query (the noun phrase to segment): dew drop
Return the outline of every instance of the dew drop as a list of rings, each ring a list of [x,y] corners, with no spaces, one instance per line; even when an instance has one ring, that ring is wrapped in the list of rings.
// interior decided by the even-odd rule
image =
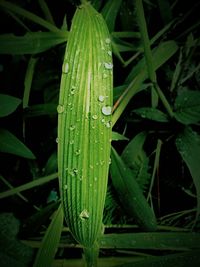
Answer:
[[[94,177],[94,178],[95,183],[98,179],[97,177]]]
[[[59,142],[59,138],[57,136],[56,141],[57,144]]]
[[[112,51],[109,50],[107,53],[109,56],[112,56]]]
[[[91,117],[95,120],[98,119],[98,116],[96,114]]]
[[[105,115],[111,115],[112,111],[112,108],[109,106],[106,106],[102,107],[102,113]]]
[[[109,76],[105,73],[103,73],[103,78],[107,78]]]
[[[65,191],[66,189],[67,191],[68,187],[65,183],[64,188]]]
[[[75,151],[75,153],[77,156],[80,155],[80,149],[79,149]]]
[[[113,64],[109,62],[105,62],[104,65],[105,68],[109,70],[113,68]]]
[[[111,122],[110,121],[105,124],[107,128],[110,128],[111,126]]]
[[[74,144],[74,140],[70,140],[69,144],[70,142],[70,145]]]
[[[88,219],[89,219],[89,213],[85,208],[82,212],[81,210],[80,216],[79,214],[80,219],[84,221]]]
[[[59,104],[57,107],[57,111],[59,114],[63,113],[65,108],[64,107],[64,106]]]
[[[98,99],[100,102],[104,102],[105,97],[102,95],[101,94],[98,98]]]
[[[108,44],[110,44],[111,43],[111,39],[110,38],[106,38],[105,42]]]
[[[62,72],[67,74],[69,71],[69,63],[68,62],[64,62],[62,66]]]
[[[78,172],[78,169],[74,168],[73,171],[73,172],[76,176]]]
[[[71,125],[69,129],[71,130],[69,131],[73,131],[75,129],[75,125]]]

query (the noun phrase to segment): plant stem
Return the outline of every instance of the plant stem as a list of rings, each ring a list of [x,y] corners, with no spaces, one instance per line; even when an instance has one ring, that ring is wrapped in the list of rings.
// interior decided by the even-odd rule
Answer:
[[[96,243],[92,246],[94,247],[85,247],[83,248],[84,254],[85,263],[86,265],[84,266],[89,267],[96,267],[97,265],[98,256],[99,252],[99,247],[97,243]]]

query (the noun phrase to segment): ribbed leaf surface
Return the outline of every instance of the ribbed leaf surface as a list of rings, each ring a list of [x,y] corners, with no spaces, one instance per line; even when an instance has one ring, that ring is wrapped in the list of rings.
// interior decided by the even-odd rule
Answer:
[[[68,225],[75,238],[82,244],[87,247],[92,246],[98,235],[101,227],[107,184],[111,142],[111,116],[112,94],[112,59],[109,35],[106,25],[101,15],[93,9],[89,2],[79,7],[76,12],[73,19],[63,65],[58,110],[58,166],[60,182],[60,186],[64,210]]]

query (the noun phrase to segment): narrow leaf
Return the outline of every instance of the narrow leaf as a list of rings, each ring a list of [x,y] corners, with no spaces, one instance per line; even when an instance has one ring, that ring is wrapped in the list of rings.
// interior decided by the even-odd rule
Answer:
[[[37,24],[38,24],[45,28],[49,30],[49,31],[56,32],[62,35],[62,31],[54,25],[45,20],[29,11],[26,10],[20,7],[19,6],[7,1],[3,0],[1,0],[0,3],[0,7],[2,7],[9,11],[10,11],[16,14],[26,18]]]
[[[113,185],[118,194],[122,204],[124,208],[130,216],[132,216],[142,228],[148,231],[154,231],[156,228],[156,220],[154,214],[152,210],[149,206],[137,182],[134,178],[129,168],[127,168],[121,158],[112,147],[111,154],[111,164],[110,168]]]
[[[113,141],[126,140],[130,140],[128,138],[123,135],[116,132],[112,132],[112,139]]]
[[[178,135],[176,141],[176,146],[178,151],[185,162],[189,170],[193,180],[196,189],[197,199],[197,209],[196,220],[197,220],[200,214],[200,167],[199,163],[200,157],[200,135],[199,135],[190,128],[186,127],[183,132]]]
[[[200,121],[200,92],[198,91],[186,90],[184,91],[178,95],[175,101],[175,110],[174,114],[176,119],[180,122],[187,125],[190,124],[196,123]]]
[[[200,233],[166,232],[153,232],[147,233],[142,232],[138,233],[108,234],[103,235],[100,240],[100,248],[107,248],[130,249],[140,249],[161,250],[174,250],[195,249],[200,249]]]
[[[3,117],[8,115],[15,111],[20,104],[21,103],[21,99],[8,95],[4,94],[0,94],[0,117]]]
[[[136,76],[134,71],[131,71],[131,72],[127,79],[127,83],[129,83],[129,84],[121,97],[119,102],[120,102],[112,117],[112,124],[113,126],[121,115],[124,110],[129,102],[132,98],[139,90],[143,81],[147,78],[147,72],[145,68],[138,70],[138,72]],[[153,55],[154,68],[157,69],[161,66],[177,51],[178,47],[174,41],[168,41],[163,43],[154,50]]]
[[[62,43],[66,42],[68,34],[69,33],[63,31],[63,35],[57,34],[59,33],[49,32],[35,32],[27,33],[23,36],[16,36],[12,34],[2,34],[0,37],[0,54],[13,54],[17,55],[30,54],[35,54],[46,51],[52,47]]]
[[[53,218],[48,228],[42,241],[41,247],[40,247],[36,256],[35,263],[34,261],[33,267],[47,267],[51,266],[57,249],[58,247],[61,234],[63,225],[63,211],[61,203]]]
[[[113,0],[109,0],[111,1],[107,1],[104,7],[101,12],[107,24],[108,28],[110,32],[114,31],[115,23],[118,12],[121,5],[122,0],[117,0],[119,1]]]
[[[30,182],[14,188],[10,190],[8,190],[4,192],[0,193],[0,199],[11,196],[20,192],[30,189],[34,187],[36,187],[55,179],[59,176],[58,175],[57,173],[54,173],[50,175],[44,177],[38,178],[35,180]]]
[[[153,267],[175,267],[173,266],[180,267],[192,266],[196,267],[200,265],[200,258],[199,254],[200,252],[199,250],[186,252],[180,253],[168,254],[168,255],[152,257],[148,257],[144,259],[137,262],[123,263],[125,264],[116,265],[116,267],[148,267],[146,266]]]
[[[12,133],[5,129],[0,129],[0,151],[3,152],[12,154],[20,156],[26,158],[31,159],[35,159],[35,157],[34,155],[28,147],[24,144],[15,136]]]
[[[121,156],[123,161],[125,162],[127,167],[130,168],[131,173],[132,171],[132,176],[135,178],[143,192],[145,192],[150,180],[150,174],[148,173],[149,167],[149,160],[143,148],[144,143],[146,139],[147,134],[145,132],[141,132],[135,136],[128,144],[123,151]]]

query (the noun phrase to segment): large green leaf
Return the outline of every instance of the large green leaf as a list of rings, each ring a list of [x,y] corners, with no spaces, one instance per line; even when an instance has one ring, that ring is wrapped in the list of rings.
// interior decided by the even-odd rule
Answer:
[[[23,36],[16,36],[12,34],[4,34],[0,36],[0,54],[14,54],[18,55],[27,54],[36,54],[45,51],[50,48],[59,44],[63,43],[67,41],[68,32],[63,31],[63,35],[61,36],[60,34],[53,32],[32,32],[27,33]]]
[[[58,247],[61,234],[63,225],[63,211],[61,203],[53,218],[48,228],[42,241],[41,247],[40,247],[36,256],[35,263],[34,261],[33,267],[47,267],[52,266],[52,263],[56,252]]]
[[[199,91],[185,90],[183,92],[178,95],[175,101],[175,110],[174,114],[176,119],[180,122],[187,125],[196,123],[200,121],[200,93]]]
[[[35,157],[34,155],[28,147],[24,144],[15,136],[12,133],[5,129],[0,129],[0,152],[3,152],[12,154],[20,156],[26,158],[31,159],[35,159]]]
[[[21,99],[8,95],[4,94],[0,94],[0,117],[3,117],[8,115],[15,111],[21,102]]]
[[[189,170],[193,180],[196,189],[197,199],[197,209],[196,220],[197,220],[200,214],[200,136],[189,127],[186,127],[183,132],[178,135],[176,141],[176,146],[178,151],[185,162]]]

